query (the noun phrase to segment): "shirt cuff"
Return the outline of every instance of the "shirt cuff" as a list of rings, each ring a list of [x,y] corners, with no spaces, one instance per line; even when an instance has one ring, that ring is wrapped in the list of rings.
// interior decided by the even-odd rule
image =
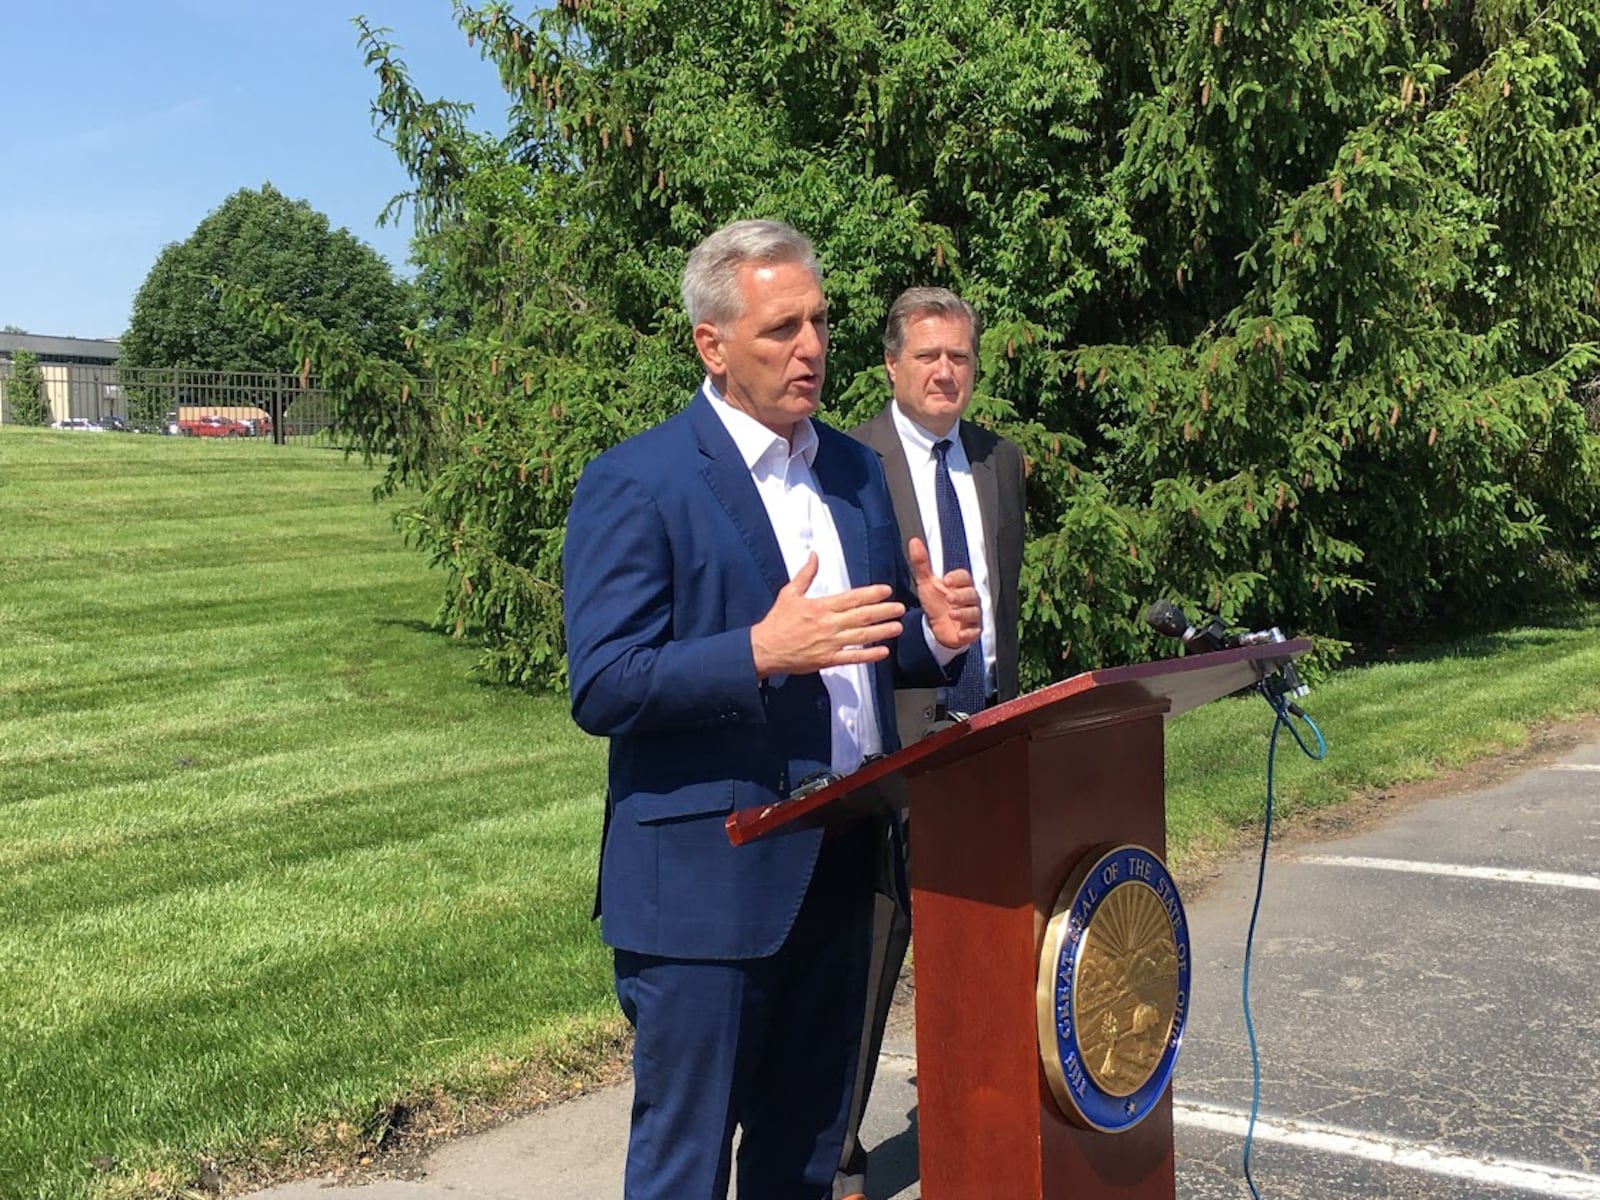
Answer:
[[[928,618],[924,615],[922,621],[923,632],[927,646],[940,667],[946,667],[957,657],[966,651],[966,648],[949,648],[940,643],[933,634]]]

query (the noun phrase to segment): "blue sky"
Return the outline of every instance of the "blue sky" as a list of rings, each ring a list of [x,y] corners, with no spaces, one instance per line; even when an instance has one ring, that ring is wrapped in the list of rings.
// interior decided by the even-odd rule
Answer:
[[[410,219],[380,230],[375,218],[408,181],[391,149],[377,140],[369,115],[377,84],[362,62],[353,15],[389,28],[414,81],[427,96],[472,102],[478,128],[502,129],[505,98],[492,68],[467,46],[448,0],[85,0],[70,5],[0,0],[0,324],[56,336],[117,337],[126,326],[134,296],[164,245],[184,239],[233,192],[270,182],[289,197],[303,199],[405,272]]]

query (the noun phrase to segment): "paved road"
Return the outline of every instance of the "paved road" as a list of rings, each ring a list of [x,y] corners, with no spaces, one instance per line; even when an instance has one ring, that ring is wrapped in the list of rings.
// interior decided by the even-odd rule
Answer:
[[[1253,1169],[1263,1197],[1600,1197],[1600,745],[1589,745],[1485,790],[1429,802],[1354,837],[1295,849],[1271,862],[1252,972],[1253,1009],[1264,1062],[1261,1107],[1273,1127],[1255,1140]],[[1241,863],[1196,909],[1193,932],[1198,996],[1178,1070],[1180,1194],[1195,1200],[1240,1196],[1238,1113],[1249,1108],[1248,1052],[1238,996],[1253,866]]]
[[[1600,1199],[1600,743],[1593,742],[1478,791],[1424,801],[1351,837],[1273,849],[1252,969],[1252,1002],[1264,1068],[1251,1169],[1263,1200],[1405,1197],[1409,1200]],[[1235,1200],[1248,1196],[1239,1162],[1251,1097],[1250,1063],[1240,1003],[1240,978],[1256,869],[1254,859],[1234,864],[1187,906],[1194,951],[1194,1000],[1175,1084],[1179,1197],[1183,1200]],[[258,1193],[254,1200],[521,1200],[566,1194],[620,1200],[620,1165],[626,1141],[628,1088],[593,1094],[444,1147],[427,1159],[425,1178],[340,1187],[312,1179]],[[909,1027],[889,1037],[869,1120],[876,1198],[916,1200],[915,1057]]]

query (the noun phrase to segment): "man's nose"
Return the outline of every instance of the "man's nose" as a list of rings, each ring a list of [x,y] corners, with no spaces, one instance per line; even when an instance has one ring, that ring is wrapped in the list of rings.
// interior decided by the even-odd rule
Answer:
[[[955,375],[953,362],[948,355],[940,355],[935,364],[934,377],[942,381],[953,379]]]

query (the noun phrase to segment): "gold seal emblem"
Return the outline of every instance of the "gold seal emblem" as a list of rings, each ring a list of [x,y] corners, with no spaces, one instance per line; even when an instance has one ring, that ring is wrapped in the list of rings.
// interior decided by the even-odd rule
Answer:
[[[1154,1106],[1170,1079],[1186,1016],[1189,981],[1189,951],[1186,921],[1174,884],[1159,858],[1139,846],[1123,846],[1088,855],[1058,896],[1041,951],[1037,1007],[1042,1058],[1052,1091],[1064,1113],[1076,1121],[1113,1133],[1132,1126]]]
[[[1096,911],[1085,933],[1073,1003],[1086,1066],[1091,1077],[1102,1090],[1117,1097],[1131,1095],[1147,1082],[1157,1068],[1175,1016],[1178,992],[1176,942],[1164,909],[1149,887],[1119,887]]]

